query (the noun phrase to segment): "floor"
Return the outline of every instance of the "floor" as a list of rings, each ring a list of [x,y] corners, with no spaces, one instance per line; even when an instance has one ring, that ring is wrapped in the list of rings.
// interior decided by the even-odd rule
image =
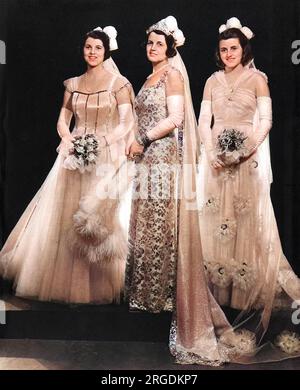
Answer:
[[[249,365],[228,364],[215,368],[205,366],[189,365],[185,366],[175,364],[173,359],[169,352],[167,342],[137,341],[124,340],[114,341],[103,341],[100,336],[98,340],[58,340],[49,338],[45,339],[39,338],[37,333],[37,338],[0,338],[0,370],[144,370],[245,370],[300,370],[300,358],[285,360],[280,362]],[[29,301],[13,297],[7,297],[5,301],[6,310],[16,313],[25,313],[31,310],[41,313],[45,309],[53,311],[53,315],[64,308],[55,305]],[[83,318],[87,310],[96,313],[100,309],[90,308],[82,308],[79,315]],[[117,331],[121,330],[124,324],[119,324]],[[83,329],[83,334],[88,330]],[[108,310],[105,306],[102,310]],[[49,327],[51,334],[51,323]]]
[[[174,364],[173,359],[169,353],[168,346],[163,343],[119,342],[95,342],[73,341],[49,340],[30,340],[0,340],[0,369],[5,370],[123,370],[236,370],[300,370],[300,359],[291,359],[276,363],[272,363],[252,365],[246,365],[229,364],[216,368],[201,366],[190,365],[186,366]]]

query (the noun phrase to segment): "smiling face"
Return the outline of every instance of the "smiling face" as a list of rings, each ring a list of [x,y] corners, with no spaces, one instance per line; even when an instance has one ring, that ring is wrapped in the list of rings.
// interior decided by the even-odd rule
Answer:
[[[85,62],[91,67],[95,67],[103,63],[104,59],[105,50],[102,40],[89,37],[88,37],[85,42],[83,50],[83,54]]]
[[[240,44],[240,42],[238,38],[229,38],[231,39],[221,40],[219,43],[219,54],[222,61],[227,69],[233,69],[241,63],[243,55],[243,50]]]
[[[164,35],[156,34],[155,32],[151,32],[148,38],[146,49],[147,57],[150,62],[155,63],[161,62],[167,60],[167,57],[166,53],[168,48],[167,45],[166,40]]]

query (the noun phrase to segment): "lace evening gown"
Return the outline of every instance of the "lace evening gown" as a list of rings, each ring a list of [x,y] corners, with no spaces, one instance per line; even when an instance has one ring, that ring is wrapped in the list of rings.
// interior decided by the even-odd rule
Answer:
[[[134,183],[134,192],[140,195],[132,201],[132,208],[129,232],[129,252],[127,260],[126,277],[126,294],[131,309],[147,310],[152,312],[169,311],[173,310],[175,299],[177,252],[177,213],[176,186],[177,175],[176,168],[180,160],[180,152],[175,131],[173,130],[165,136],[154,141],[144,152],[141,158],[136,165],[137,172]],[[178,72],[174,67],[166,71],[155,85],[147,87],[143,86],[136,98],[135,108],[138,120],[138,131],[143,134],[155,127],[159,122],[168,116],[167,105],[167,85],[169,72]],[[147,172],[150,178],[145,179]]]

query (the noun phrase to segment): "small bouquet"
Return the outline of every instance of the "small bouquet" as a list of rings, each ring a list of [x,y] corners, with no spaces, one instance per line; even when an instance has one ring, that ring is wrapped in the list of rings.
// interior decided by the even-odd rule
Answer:
[[[96,163],[98,154],[98,140],[94,134],[87,134],[80,136],[75,136],[73,142],[74,147],[70,150],[69,155],[65,160],[63,166],[67,169],[74,170],[78,169],[82,174],[86,171],[91,171]]]
[[[217,145],[217,153],[218,157],[222,159],[226,165],[237,164],[241,158],[245,156],[247,151],[244,142],[247,138],[243,132],[233,129],[224,129],[222,133],[218,136]]]

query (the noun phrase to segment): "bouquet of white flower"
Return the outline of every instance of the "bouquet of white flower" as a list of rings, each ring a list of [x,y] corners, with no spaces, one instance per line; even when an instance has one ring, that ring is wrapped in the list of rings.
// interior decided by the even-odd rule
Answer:
[[[237,164],[241,158],[245,156],[247,152],[244,142],[248,137],[242,132],[234,129],[224,129],[222,133],[218,136],[217,147],[217,151],[218,157],[222,159],[227,165],[233,164]]]
[[[70,150],[70,154],[65,160],[63,165],[67,169],[73,170],[78,169],[82,174],[86,171],[91,171],[96,163],[98,154],[98,141],[94,134],[84,134],[86,135],[78,136],[74,137],[73,143],[74,147]]]

